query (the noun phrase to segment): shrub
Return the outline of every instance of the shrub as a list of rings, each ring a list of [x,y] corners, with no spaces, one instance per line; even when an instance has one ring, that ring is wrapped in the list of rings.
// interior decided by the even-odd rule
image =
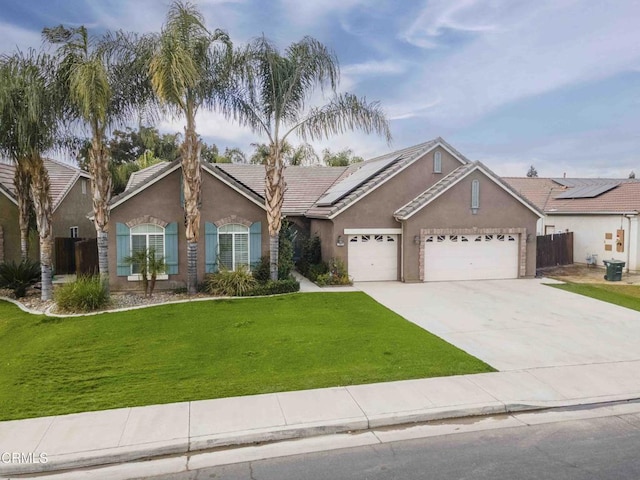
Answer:
[[[314,265],[321,264],[322,260],[321,255],[321,244],[320,239],[316,234],[306,240],[303,244],[302,249],[301,257],[296,266],[299,272],[305,276],[311,278],[309,275],[310,268]]]
[[[140,274],[144,296],[152,296],[156,283],[157,275],[164,272],[166,268],[164,257],[156,255],[156,250],[152,248],[138,251],[127,257],[124,260],[126,264],[137,266]]]
[[[262,296],[279,294],[290,293],[299,291],[300,285],[298,281],[290,277],[291,278],[274,281],[269,280],[264,284],[259,284],[244,294],[246,296]]]
[[[99,275],[94,276],[80,276],[76,281],[67,283],[60,286],[55,291],[54,298],[59,308],[64,311],[73,312],[90,312],[101,308],[107,305],[108,301],[108,297]]]
[[[279,236],[278,270],[278,279],[283,280],[288,279],[294,266],[293,257],[293,241],[295,240],[297,233],[291,222],[284,221]]]
[[[253,276],[259,284],[263,284],[267,283],[270,279],[270,271],[269,256],[263,256],[258,263],[253,266]]]
[[[333,258],[327,263],[328,271],[325,273],[318,275],[315,281],[319,286],[334,285],[351,285],[352,283],[347,273],[347,271],[343,261],[337,258]]]
[[[246,266],[240,266],[236,271],[224,270],[216,273],[208,274],[205,279],[206,288],[206,292],[214,295],[231,296],[242,296],[252,289],[257,285],[257,281]]]
[[[315,282],[318,277],[329,272],[329,265],[325,262],[321,262],[317,264],[310,265],[306,276],[312,281]]]
[[[16,298],[20,298],[25,296],[28,287],[40,281],[41,277],[41,270],[39,262],[35,262],[28,260],[24,260],[19,263],[13,262],[7,262],[0,265],[0,288],[7,288],[12,290]]]

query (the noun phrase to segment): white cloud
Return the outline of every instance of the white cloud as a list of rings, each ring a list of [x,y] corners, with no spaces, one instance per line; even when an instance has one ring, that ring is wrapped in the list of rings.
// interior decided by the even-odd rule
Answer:
[[[487,28],[461,47],[450,47],[455,52],[415,66],[421,72],[398,89],[396,97],[409,97],[418,105],[430,104],[441,98],[437,107],[427,113],[447,125],[464,125],[500,106],[526,97],[551,91],[569,85],[601,79],[628,70],[640,60],[640,50],[629,46],[640,44],[640,31],[635,22],[640,15],[640,4],[633,2],[604,3],[549,0],[521,3],[518,8],[510,8],[511,1],[501,0],[491,4],[501,6],[480,18],[480,23]],[[426,22],[429,6],[425,9],[421,18],[409,28],[409,32],[425,32],[427,40],[439,32],[439,25],[466,25],[467,30],[475,27],[458,20],[454,12],[476,12],[481,4],[471,1],[459,1],[454,4],[461,8],[449,10],[431,22]],[[485,20],[492,20],[490,28]],[[425,23],[417,30],[421,21]],[[504,10],[504,16],[497,15]]]
[[[407,68],[404,62],[393,60],[378,61],[373,60],[361,63],[347,65],[341,68],[341,74],[345,75],[358,76],[383,75],[397,75],[405,72]]]
[[[31,48],[37,48],[41,42],[40,32],[25,29],[5,23],[0,22],[0,43],[3,47],[3,52],[7,53],[16,49],[19,49],[25,51]]]

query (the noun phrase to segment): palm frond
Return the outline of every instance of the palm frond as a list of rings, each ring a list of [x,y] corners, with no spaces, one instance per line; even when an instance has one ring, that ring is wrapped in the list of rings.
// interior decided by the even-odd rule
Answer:
[[[385,137],[388,143],[392,138],[388,122],[378,102],[367,103],[366,99],[360,99],[350,93],[336,96],[329,104],[322,107],[310,109],[305,118],[300,122],[292,127],[283,137],[284,138],[295,130],[302,139],[316,140],[336,134],[340,134],[352,130],[360,130],[366,133],[376,133]]]

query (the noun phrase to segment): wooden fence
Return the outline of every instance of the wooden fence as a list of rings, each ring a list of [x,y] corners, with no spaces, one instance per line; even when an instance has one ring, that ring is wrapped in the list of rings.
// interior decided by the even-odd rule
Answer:
[[[83,239],[75,238],[56,237],[54,240],[54,248],[55,256],[54,261],[55,269],[55,273],[60,275],[69,274],[74,274],[76,271],[76,266],[74,250],[74,244]]]
[[[92,275],[98,273],[99,269],[98,266],[98,262],[97,239],[94,238],[90,239],[86,239],[75,243],[75,257],[76,273],[79,275]]]
[[[541,236],[537,236],[537,255],[536,268],[541,268],[559,265],[564,265],[573,264],[573,232],[554,234]]]

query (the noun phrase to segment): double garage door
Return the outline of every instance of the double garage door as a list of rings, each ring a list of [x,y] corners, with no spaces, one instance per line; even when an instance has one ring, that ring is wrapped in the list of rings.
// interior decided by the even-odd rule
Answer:
[[[519,234],[491,234],[489,235],[431,235],[427,237],[425,245],[424,266],[424,281],[443,281],[518,278]]]

